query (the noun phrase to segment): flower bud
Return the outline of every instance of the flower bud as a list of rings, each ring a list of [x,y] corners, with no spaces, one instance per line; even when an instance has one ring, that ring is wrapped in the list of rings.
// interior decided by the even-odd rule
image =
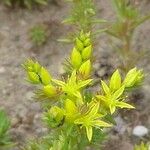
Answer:
[[[77,108],[75,104],[72,100],[68,99],[65,101],[65,112],[66,118],[65,118],[67,122],[71,122],[70,123],[74,121],[75,117],[76,117],[75,114],[77,114]]]
[[[43,89],[44,94],[48,96],[49,97],[53,97],[57,95],[58,93],[57,92],[57,88],[56,87],[51,85],[46,85],[48,86],[44,86]]]
[[[90,45],[91,45],[91,40],[92,39],[88,38],[84,41],[84,47],[86,47]]]
[[[113,92],[117,90],[121,87],[121,78],[120,74],[118,70],[116,70],[111,77],[110,84],[110,88],[112,92],[113,90]]]
[[[33,67],[29,66],[28,65],[27,71],[31,72],[35,72],[34,71]]]
[[[40,71],[40,75],[42,82],[44,85],[48,85],[50,83],[51,79],[51,77],[48,71],[43,67],[42,67]]]
[[[80,52],[75,48],[74,48],[71,55],[71,62],[74,68],[77,69],[79,68],[82,62],[82,58]]]
[[[57,106],[53,106],[45,115],[44,119],[47,123],[49,125],[52,127],[56,127],[62,123],[64,116],[64,111],[58,107]]]
[[[50,112],[57,122],[60,122],[63,118],[64,113],[63,110],[56,106],[55,106],[51,108],[50,111]]]
[[[83,76],[84,79],[88,78],[90,76],[91,68],[91,64],[90,60],[87,60],[87,61],[83,63],[79,69],[79,73]]]
[[[84,47],[84,46],[81,40],[77,38],[76,39],[76,46],[77,50],[82,51],[82,50]]]
[[[92,53],[92,45],[89,46],[83,49],[82,54],[82,58],[85,60],[90,58]]]
[[[26,71],[31,72],[35,72],[35,67],[34,69],[35,62],[33,60],[29,59],[28,60],[27,59],[23,65],[22,63],[22,65]],[[38,63],[37,61],[36,63]]]
[[[80,39],[82,42],[86,40],[86,36],[82,30],[80,34]]]
[[[40,71],[41,67],[39,63],[37,62],[36,61],[33,65],[33,68],[34,72],[38,73]]]
[[[28,72],[27,75],[28,73],[28,80],[33,83],[36,84],[40,83],[39,77],[36,73],[32,72]]]
[[[144,75],[142,71],[141,70],[137,70],[137,68],[134,68],[130,70],[127,74],[123,83],[124,84],[126,88],[132,88],[139,85],[139,83],[140,85],[143,80],[144,76]]]

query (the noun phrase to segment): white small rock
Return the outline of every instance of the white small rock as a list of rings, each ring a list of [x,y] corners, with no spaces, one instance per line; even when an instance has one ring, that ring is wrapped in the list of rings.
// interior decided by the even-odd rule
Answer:
[[[133,135],[140,137],[142,137],[148,134],[148,130],[145,126],[139,125],[135,127],[134,126],[133,133],[132,131]]]

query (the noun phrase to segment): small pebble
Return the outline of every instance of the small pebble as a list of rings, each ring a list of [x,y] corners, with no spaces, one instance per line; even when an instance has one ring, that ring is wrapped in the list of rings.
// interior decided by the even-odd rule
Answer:
[[[97,71],[97,75],[100,77],[103,77],[106,73],[106,69],[105,68],[101,68]]]
[[[0,73],[5,73],[6,69],[4,67],[0,67]]]
[[[95,70],[99,70],[100,68],[100,63],[95,63],[93,67],[94,67]]]
[[[134,135],[138,137],[142,137],[148,134],[148,129],[144,126],[140,125],[135,127],[134,126],[133,133],[132,131],[133,135]]]
[[[32,100],[33,100],[34,93],[30,91],[26,93],[26,96],[27,100],[31,101]]]

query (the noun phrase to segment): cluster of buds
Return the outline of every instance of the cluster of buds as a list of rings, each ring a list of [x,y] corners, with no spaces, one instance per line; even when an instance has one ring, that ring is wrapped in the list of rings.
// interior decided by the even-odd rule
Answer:
[[[90,75],[91,71],[91,60],[93,49],[91,40],[90,35],[90,33],[86,33],[86,34],[81,31],[80,36],[76,38],[75,42],[75,46],[72,51],[71,56],[71,64],[74,70],[75,68],[83,79],[87,79]]]
[[[123,108],[127,108],[131,109],[134,108],[133,106],[125,102],[125,92],[130,89],[134,88],[141,84],[144,78],[144,74],[142,70],[138,70],[137,68],[134,68],[130,70],[125,77],[124,81],[123,79],[122,79],[120,74],[118,70],[115,71],[112,76],[108,85],[105,81],[101,81],[102,87],[102,91],[101,89],[102,95],[98,95],[96,96],[99,101],[100,101],[102,107],[103,104],[104,105],[103,108],[109,109],[111,114],[113,114],[116,110],[117,107]]]
[[[142,82],[144,78],[144,75],[142,70],[138,70],[137,68],[134,68],[132,69],[128,72],[124,81],[125,87],[128,88],[133,88],[138,86],[141,85]]]
[[[23,68],[26,70],[27,74],[27,81],[33,84],[37,84],[37,85],[39,84],[43,87],[35,93],[38,94],[38,97],[36,98],[40,97],[38,98],[43,98],[47,99],[49,98],[53,98],[60,94],[62,89],[57,86],[53,85],[52,80],[52,78],[50,74],[47,70],[48,69],[46,69],[37,62],[29,59],[30,60],[28,60],[23,64]]]
[[[101,81],[101,88],[100,92],[96,94],[93,92],[91,97],[87,97],[84,92],[86,91],[86,87],[91,85],[93,79],[89,78],[91,70],[92,45],[91,43],[90,34],[85,34],[81,32],[79,37],[76,39],[75,46],[73,49],[71,57],[71,62],[73,69],[71,73],[67,79],[61,80],[56,79],[52,78],[50,74],[47,69],[46,69],[37,62],[36,61],[28,60],[23,64],[23,66],[27,73],[27,80],[31,83],[39,85],[36,95],[41,100],[48,99],[51,106],[45,114],[44,119],[49,127],[62,127],[68,126],[85,128],[88,140],[91,141],[93,133],[93,128],[100,128],[100,129],[112,126],[112,123],[107,119],[107,115],[112,116],[116,112],[118,108],[122,108],[133,109],[134,107],[126,102],[126,91],[136,87],[136,86],[141,84],[144,78],[143,71],[136,68],[131,69],[127,74],[123,80],[118,70],[113,73],[109,82]],[[82,78],[79,78],[79,75],[82,75]]]
[[[52,108],[48,110],[49,111],[45,113],[43,120],[46,121],[47,125],[48,125],[53,128],[56,127],[60,126],[63,122],[64,118],[64,111],[60,108],[57,106],[52,106],[54,107],[50,107]]]
[[[27,80],[32,83],[35,84],[40,84],[40,83],[44,85],[48,85],[51,81],[51,76],[48,71],[37,62],[33,62],[35,61],[28,59],[30,60],[28,60],[23,64],[23,68],[26,70],[27,74]]]

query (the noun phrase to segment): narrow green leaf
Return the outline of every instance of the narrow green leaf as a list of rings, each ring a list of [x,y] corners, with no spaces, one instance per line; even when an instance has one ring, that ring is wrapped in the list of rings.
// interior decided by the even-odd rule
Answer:
[[[58,85],[63,86],[65,86],[65,82],[59,80],[53,79],[52,78],[52,82],[53,82]]]
[[[97,95],[96,98],[98,98],[98,99],[103,101],[106,102],[107,100],[108,99],[104,96],[102,95]]]
[[[106,95],[109,94],[110,94],[110,90],[106,83],[105,82],[101,80],[101,82],[102,88]]]
[[[116,108],[116,106],[112,105],[110,105],[110,108],[109,106],[111,114],[113,114],[115,112]]]
[[[99,120],[95,120],[91,123],[95,126],[100,127],[111,127],[112,125],[103,121]]]
[[[86,126],[86,130],[88,139],[90,142],[92,139],[93,130],[91,126]]]
[[[99,103],[98,102],[94,104],[91,106],[91,107],[89,112],[87,116],[90,118],[91,116],[91,118],[95,116],[98,112],[99,108]]]
[[[117,103],[116,101],[116,106],[121,108],[125,108],[134,109],[135,107],[129,104],[124,102],[118,101]]]
[[[89,80],[81,81],[78,83],[78,88],[81,88],[86,86],[90,84],[92,84],[90,83],[94,80],[92,79],[87,79]]]
[[[117,100],[120,96],[122,96],[123,93],[125,88],[123,85],[122,87],[115,92],[112,97],[113,100]]]

